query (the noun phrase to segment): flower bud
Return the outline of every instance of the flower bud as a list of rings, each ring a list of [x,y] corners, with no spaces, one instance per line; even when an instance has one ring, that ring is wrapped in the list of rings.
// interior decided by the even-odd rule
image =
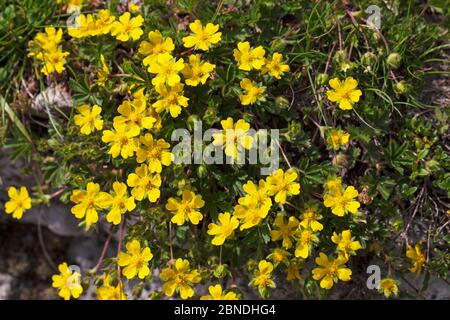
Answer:
[[[370,52],[366,52],[362,57],[361,59],[361,63],[365,66],[371,66],[377,61],[377,57],[374,53]]]
[[[398,82],[393,84],[392,86],[395,93],[399,95],[403,94],[408,92],[409,87],[406,81],[402,80]]]
[[[228,273],[227,265],[225,264],[220,264],[214,269],[213,273],[216,278],[220,279],[225,277]]]
[[[282,96],[278,96],[277,98],[276,96],[275,102],[276,106],[281,109],[285,109],[289,107],[290,103],[286,98]]]
[[[202,165],[200,165],[197,169],[197,175],[199,178],[203,178],[206,177],[207,173],[207,169],[206,166]]]
[[[203,116],[203,120],[209,125],[212,125],[216,120],[216,108],[212,107],[208,107],[205,112]]]
[[[200,121],[200,117],[199,116],[194,114],[195,115],[190,115],[187,120],[187,127],[190,132],[194,131],[194,123]]]
[[[322,73],[318,74],[318,75],[316,79],[316,84],[319,86],[325,85],[328,81],[329,78],[327,74],[323,73]]]
[[[387,62],[388,66],[394,69],[396,69],[400,67],[402,59],[401,55],[397,53],[391,53],[387,58]]]
[[[345,154],[340,152],[333,157],[332,162],[333,166],[340,167],[346,167],[348,163]]]

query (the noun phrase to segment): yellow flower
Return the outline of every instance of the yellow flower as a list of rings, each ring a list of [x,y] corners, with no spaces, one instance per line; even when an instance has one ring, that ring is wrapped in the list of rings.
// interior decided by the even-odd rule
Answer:
[[[304,228],[310,228],[313,232],[320,231],[323,229],[323,226],[318,220],[322,219],[322,215],[318,213],[312,208],[308,208],[302,213],[301,218],[300,225]]]
[[[285,204],[287,196],[294,195],[298,195],[300,192],[300,184],[294,181],[297,179],[298,175],[294,170],[290,169],[285,172],[281,169],[279,169],[266,179],[269,186],[269,195],[275,195],[275,201],[281,204]]]
[[[91,36],[99,32],[95,21],[94,20],[94,16],[91,14],[83,15],[85,14],[81,14],[76,17],[75,21],[74,26],[72,26],[68,27],[68,33],[71,37],[78,38],[82,38]]]
[[[188,25],[193,34],[182,39],[185,47],[188,48],[194,47],[201,50],[206,51],[213,45],[218,43],[221,39],[222,32],[218,32],[219,28],[219,25],[215,25],[211,23],[207,23],[204,28],[200,20],[196,20]]]
[[[137,240],[132,240],[126,244],[127,253],[120,252],[118,256],[118,264],[120,267],[124,267],[123,272],[124,276],[128,279],[133,279],[137,275],[140,279],[144,279],[146,277],[150,274],[150,270],[148,266],[148,262],[154,257],[149,247],[144,247],[141,251],[141,243]]]
[[[180,226],[189,220],[192,224],[197,225],[203,218],[202,214],[197,210],[203,207],[205,203],[203,200],[201,195],[196,195],[194,192],[185,190],[182,194],[182,198],[181,201],[172,197],[167,200],[166,209],[175,213],[171,220],[172,223],[175,223]]]
[[[338,257],[337,259],[331,260],[325,254],[321,252],[318,257],[316,257],[315,261],[318,266],[312,270],[313,280],[320,280],[320,287],[326,289],[331,289],[335,283],[339,280],[344,281],[348,281],[351,279],[352,271],[345,266],[346,260]]]
[[[353,107],[353,103],[358,102],[362,94],[361,90],[357,89],[358,83],[353,77],[347,77],[342,83],[338,78],[334,78],[329,81],[329,85],[333,90],[327,90],[327,97],[330,101],[339,103],[339,108],[343,110],[351,110]]]
[[[258,225],[261,221],[263,219],[267,216],[268,212],[265,208],[258,205],[257,202],[253,201],[247,197],[242,197],[237,200],[239,204],[234,207],[233,217],[234,216],[239,219],[241,224],[240,229],[241,231],[252,227]]]
[[[342,188],[342,178],[338,177],[338,178],[329,177],[325,185],[326,190],[330,192],[335,194],[341,192]]]
[[[113,121],[114,125],[121,126],[125,126],[127,132],[130,136],[134,137],[139,135],[142,128],[147,129],[151,129],[156,121],[156,119],[148,115],[147,112],[146,103],[144,99],[136,99],[132,101],[124,100],[117,110],[121,116],[114,117]]]
[[[69,52],[57,51],[53,51],[55,52],[41,52],[36,55],[36,58],[44,62],[44,64],[41,69],[41,72],[45,74],[46,75],[48,75],[54,72],[57,72],[58,74],[62,73],[65,69],[64,65],[66,61],[65,57],[69,55]]]
[[[379,292],[384,294],[386,298],[388,298],[392,295],[397,296],[398,294],[398,282],[389,277],[384,279],[383,279],[380,281],[378,290]]]
[[[58,294],[61,297],[65,299],[63,300],[68,300],[72,297],[76,299],[82,294],[83,290],[82,285],[81,287],[80,280],[81,274],[75,271],[73,271],[68,267],[67,263],[61,263],[58,267],[60,274],[56,274],[52,276],[52,286],[59,289]]]
[[[105,60],[105,58],[103,54],[100,55],[101,68],[97,72],[97,82],[99,86],[104,87],[108,78],[108,76],[110,72],[109,68]]]
[[[136,168],[134,173],[129,174],[127,179],[127,183],[129,187],[133,188],[131,193],[136,200],[140,201],[147,197],[149,201],[154,203],[159,199],[160,195],[160,191],[159,189],[162,182],[159,173],[151,174],[146,164],[142,164],[141,166]]]
[[[138,4],[131,2],[128,3],[129,9],[131,12],[135,12],[140,11],[140,8]]]
[[[300,226],[296,233],[296,237],[298,238],[297,245],[295,251],[295,257],[299,257],[303,259],[307,259],[309,256],[314,245],[315,244],[319,242],[319,240],[316,234],[310,229],[305,229],[301,227]]]
[[[130,12],[125,12],[119,17],[119,21],[114,21],[111,26],[111,30],[110,31],[112,36],[115,36],[117,40],[124,42],[128,41],[131,37],[132,40],[138,40],[143,34],[141,27],[144,21],[143,17],[140,14],[135,17],[131,18]]]
[[[170,37],[164,38],[161,33],[157,30],[149,32],[148,37],[149,41],[142,41],[139,48],[139,53],[146,56],[143,60],[144,67],[145,66],[155,63],[157,58],[159,54],[168,53],[170,54],[175,48],[173,41]]]
[[[165,268],[161,271],[160,278],[165,282],[162,287],[162,291],[168,296],[172,296],[175,292],[179,292],[181,299],[188,299],[194,295],[194,290],[192,287],[192,285],[201,281],[201,277],[199,271],[195,269],[190,271],[190,264],[188,260],[179,258],[175,261],[175,265]]]
[[[36,34],[36,35],[32,41],[30,41],[30,45],[32,49],[28,56],[35,56],[37,51],[38,52],[42,50],[49,52],[54,52],[58,50],[58,46],[62,39],[63,32],[61,28],[57,29],[51,27],[45,27],[45,33],[40,32]]]
[[[210,295],[208,295],[200,297],[200,300],[239,300],[234,292],[232,292],[224,293],[222,288],[220,284],[216,284],[218,285],[208,287],[208,292],[209,290]]]
[[[274,288],[276,287],[275,283],[272,278],[273,264],[265,260],[261,260],[258,265],[258,269],[253,279],[251,280],[250,285],[251,285],[258,288],[259,289]]]
[[[170,86],[174,86],[179,83],[181,79],[178,73],[183,70],[184,66],[184,60],[181,58],[177,60],[169,53],[162,53],[157,56],[156,60],[149,63],[148,71],[151,73],[156,75],[152,80],[152,84],[155,86],[166,84],[166,83]]]
[[[95,30],[92,35],[108,34],[110,32],[112,24],[113,24],[115,20],[115,16],[111,15],[110,11],[106,9],[101,9],[98,13],[95,18],[94,24],[95,26]]]
[[[101,115],[102,108],[96,104],[92,108],[87,105],[83,105],[77,108],[79,114],[74,116],[74,121],[75,125],[79,126],[81,134],[89,135],[96,130],[101,130],[103,127],[103,121]]]
[[[421,244],[419,243],[414,246],[414,248],[408,244],[407,247],[406,256],[410,259],[412,260],[413,265],[409,270],[414,273],[420,273],[422,268],[424,265],[426,261],[425,255],[424,254],[421,250],[420,246]]]
[[[122,287],[123,286],[119,283],[115,286],[111,285],[111,279],[110,275],[106,275],[103,280],[103,284],[101,287],[97,288],[95,292],[98,300],[127,300],[127,295],[123,292]]]
[[[302,279],[300,275],[299,269],[299,265],[298,264],[295,260],[291,260],[286,271],[287,273],[287,280],[289,281],[296,280],[300,280]]]
[[[288,259],[291,254],[287,251],[281,248],[276,248],[272,250],[271,254],[268,255],[267,258],[273,261],[275,266],[275,268],[278,264],[283,263],[288,264]]]
[[[210,75],[210,73],[214,70],[216,66],[207,62],[202,62],[199,54],[189,55],[189,63],[185,63],[183,68],[182,73],[186,79],[185,80],[186,84],[190,86],[196,86],[201,83],[201,84],[205,84]]]
[[[106,195],[106,193],[100,191],[100,187],[98,183],[88,182],[85,190],[74,190],[71,195],[70,200],[77,204],[71,208],[71,213],[74,214],[77,219],[81,219],[85,218],[87,228],[94,224],[98,221],[98,215],[97,210],[104,208],[102,201],[102,197]]]
[[[244,230],[257,225],[266,217],[272,206],[272,201],[268,194],[268,184],[261,178],[258,186],[251,181],[248,181],[243,187],[246,194],[245,196],[238,199],[238,205],[235,206],[233,214],[236,218],[240,219],[241,227],[240,225],[240,230]]]
[[[123,124],[113,123],[114,130],[103,130],[102,141],[106,143],[111,143],[110,150],[109,148],[108,154],[111,154],[112,157],[115,158],[120,154],[122,158],[127,159],[128,157],[132,157],[138,148],[138,142],[136,138],[133,138],[134,136],[132,131],[127,130],[127,127]]]
[[[265,101],[265,99],[263,95],[265,91],[265,87],[258,87],[256,83],[247,78],[243,78],[240,83],[240,87],[245,91],[245,94],[240,95],[240,100],[242,105],[246,105],[253,104],[258,101]]]
[[[264,54],[265,56],[265,50],[260,46],[253,49],[250,47],[250,43],[246,41],[247,42],[239,42],[236,49],[233,50],[234,57],[238,64],[240,70],[249,71],[253,69],[260,70],[263,66],[265,62]]]
[[[333,243],[337,244],[337,248],[338,254],[347,259],[349,258],[349,255],[353,255],[356,254],[355,251],[360,250],[362,247],[359,241],[354,241],[354,238],[352,238],[350,230],[345,230],[339,235],[335,233],[337,232],[333,232],[331,239]]]
[[[140,138],[141,145],[137,151],[137,157],[136,159],[138,163],[147,162],[149,171],[153,173],[154,172],[160,173],[162,170],[162,165],[169,166],[173,160],[173,156],[171,152],[166,150],[170,148],[170,144],[163,139],[155,140],[151,134],[149,132]]]
[[[31,208],[31,199],[29,195],[28,191],[26,187],[22,186],[19,191],[14,187],[9,187],[8,192],[8,197],[11,199],[5,203],[5,212],[8,214],[12,214],[12,217],[16,219],[21,219],[25,211]]]
[[[290,216],[286,224],[283,214],[278,214],[274,221],[274,226],[278,228],[271,231],[271,241],[278,241],[282,238],[282,246],[287,249],[292,248],[292,239],[294,235],[295,230],[298,228],[299,222],[296,217]]]
[[[127,184],[116,181],[112,185],[113,190],[113,194],[104,193],[100,196],[100,200],[102,208],[109,208],[110,210],[106,217],[107,221],[117,226],[122,220],[122,215],[128,211],[134,210],[136,206],[133,196],[128,197],[127,188]]]
[[[227,212],[218,214],[218,218],[219,224],[211,223],[209,224],[207,234],[215,236],[212,240],[212,244],[218,246],[222,246],[225,240],[233,235],[235,229],[237,229],[239,225],[239,221],[236,217],[232,217],[229,212]]]
[[[349,133],[345,132],[341,130],[332,129],[329,133],[327,139],[327,143],[336,151],[337,149],[338,151],[341,146],[345,146],[348,142],[350,137]]]
[[[266,59],[264,66],[262,68],[261,72],[264,74],[268,73],[272,76],[277,79],[280,79],[282,74],[286,72],[289,72],[290,70],[289,66],[285,64],[282,64],[282,58],[283,60],[282,54],[278,53],[274,53],[271,60]]]
[[[238,157],[238,146],[248,150],[252,147],[253,141],[253,137],[247,134],[250,128],[250,124],[244,120],[240,119],[234,124],[233,118],[229,117],[227,119],[221,121],[221,125],[223,129],[222,133],[216,133],[212,135],[213,139],[214,139],[213,144],[216,146],[225,145],[225,153],[226,155],[235,159]]]
[[[258,186],[250,180],[245,184],[243,185],[243,189],[246,195],[242,198],[245,204],[252,203],[261,211],[264,216],[268,213],[272,205],[272,201],[269,195],[269,191],[268,184],[262,179],[260,179]]]
[[[358,191],[352,186],[348,186],[342,194],[342,190],[335,190],[330,194],[324,194],[324,206],[332,208],[332,213],[336,215],[341,217],[345,215],[345,214],[349,212],[353,214],[357,212],[361,204],[357,201],[353,199],[358,196]]]
[[[161,97],[161,98],[152,105],[156,112],[159,113],[163,112],[165,110],[169,110],[171,117],[176,118],[181,113],[182,107],[186,108],[188,105],[189,98],[183,96],[183,92],[184,84],[178,83],[171,87],[167,87],[163,84],[155,87],[156,90]]]

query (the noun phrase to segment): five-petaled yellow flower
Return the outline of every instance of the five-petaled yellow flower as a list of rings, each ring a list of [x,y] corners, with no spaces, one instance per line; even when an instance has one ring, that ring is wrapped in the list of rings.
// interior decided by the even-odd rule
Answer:
[[[87,228],[94,224],[98,221],[98,214],[97,210],[105,208],[102,198],[108,194],[100,191],[100,185],[96,183],[90,182],[86,185],[86,190],[74,190],[71,195],[70,200],[77,204],[71,208],[71,213],[74,214],[77,219],[81,219],[85,218]]]
[[[189,56],[189,63],[185,63],[182,73],[185,78],[186,85],[191,86],[196,86],[201,83],[201,84],[205,84],[207,79],[210,77],[210,73],[214,70],[216,66],[207,62],[202,62],[200,54],[194,54]]]
[[[354,239],[351,234],[351,230],[345,230],[339,235],[335,232],[333,232],[331,239],[333,243],[337,244],[337,248],[338,254],[344,258],[344,259],[348,259],[350,255],[354,255],[356,251],[361,249],[362,247],[359,241],[355,240]]]
[[[170,37],[164,38],[158,29],[157,30],[149,32],[148,37],[149,41],[142,41],[139,48],[139,53],[146,56],[143,60],[144,66],[147,66],[155,62],[159,54],[168,53],[170,54],[175,48],[173,41]]]
[[[239,300],[237,297],[236,293],[229,291],[231,292],[224,293],[222,288],[220,284],[216,284],[218,285],[210,286],[208,287],[209,295],[204,296],[200,297],[200,300]]]
[[[122,285],[120,282],[115,286],[111,284],[112,279],[110,275],[106,275],[104,278],[103,283],[101,287],[97,288],[95,292],[98,300],[127,300],[127,296],[125,292],[123,292]]]
[[[299,223],[298,219],[294,216],[290,216],[286,224],[283,214],[278,214],[274,221],[274,226],[278,228],[271,231],[271,241],[277,241],[282,240],[282,246],[287,249],[292,248],[292,240],[298,227]]]
[[[207,234],[215,236],[212,240],[212,244],[218,246],[223,245],[226,239],[232,236],[234,232],[234,230],[238,228],[239,224],[239,220],[235,217],[231,216],[229,212],[227,212],[218,214],[218,224],[212,223],[209,224]]]
[[[233,215],[239,219],[241,224],[240,230],[244,230],[250,228],[259,224],[261,220],[265,218],[270,210],[272,205],[272,201],[269,195],[268,184],[262,179],[260,179],[258,186],[251,181],[250,180],[242,186],[247,195],[238,199],[238,205],[236,205],[234,210]]]
[[[215,25],[211,23],[207,23],[204,28],[200,20],[196,20],[188,25],[193,34],[189,36],[183,38],[184,47],[189,48],[194,47],[201,50],[206,51],[213,45],[218,43],[221,39],[222,32],[218,32],[219,28],[219,25]]]
[[[174,86],[179,83],[181,79],[178,73],[184,69],[184,60],[181,58],[177,60],[169,53],[162,53],[157,56],[156,60],[150,62],[148,69],[149,72],[156,75],[152,80],[152,84],[155,86],[166,84],[170,86]]]
[[[270,288],[274,288],[276,287],[275,283],[272,278],[273,266],[273,264],[265,260],[261,260],[258,265],[258,269],[255,274],[254,278],[251,280],[250,285],[256,287],[261,290],[263,289]]]
[[[113,190],[112,194],[105,193],[104,192],[100,198],[101,206],[104,208],[109,208],[110,210],[106,217],[107,221],[117,226],[122,220],[122,215],[128,211],[129,212],[135,209],[136,206],[135,201],[133,196],[129,197],[127,190],[127,185],[121,182],[115,181],[112,186]]]
[[[134,137],[139,135],[142,128],[147,129],[151,129],[156,121],[154,117],[149,116],[147,113],[146,103],[144,99],[136,99],[132,101],[125,100],[117,109],[119,116],[114,117],[113,122],[115,124],[118,126],[125,126],[126,130],[130,136]]]
[[[283,57],[282,54],[278,53],[274,53],[271,60],[267,59],[266,60],[264,65],[260,71],[264,74],[268,73],[272,76],[277,79],[281,79],[282,74],[290,71],[290,67],[286,64],[282,64]]]
[[[315,233],[310,229],[305,229],[300,226],[297,231],[296,234],[297,240],[298,238],[297,245],[295,251],[295,257],[299,258],[306,259],[308,258],[314,245],[318,243],[319,239]]]
[[[250,128],[250,124],[244,120],[240,118],[235,124],[231,116],[226,119],[221,121],[221,125],[223,129],[222,133],[216,133],[212,135],[213,139],[214,139],[213,144],[216,146],[224,145],[225,149],[225,154],[233,159],[237,159],[240,147],[249,150],[252,146],[254,138],[247,133]]]
[[[127,185],[132,188],[131,194],[136,200],[141,201],[147,197],[149,201],[154,203],[159,199],[160,195],[160,187],[162,182],[161,177],[158,173],[151,173],[146,164],[143,164],[135,169],[135,173],[129,173],[127,180]]]
[[[149,247],[145,247],[141,249],[141,243],[137,240],[132,240],[126,244],[127,253],[121,251],[118,256],[118,266],[124,267],[123,272],[124,276],[128,279],[133,279],[137,275],[140,279],[144,279],[146,277],[150,274],[150,270],[148,266],[149,262],[153,257],[153,255]]]
[[[58,266],[58,270],[60,273],[52,276],[52,286],[59,289],[57,294],[65,300],[70,300],[71,296],[76,299],[82,294],[83,290],[80,282],[81,274],[78,272],[70,269],[68,265],[64,262]]]
[[[345,266],[346,260],[339,257],[333,260],[329,260],[329,258],[325,254],[321,252],[318,257],[316,257],[315,261],[318,266],[312,270],[313,280],[320,280],[320,287],[326,289],[331,289],[335,283],[339,280],[344,281],[348,281],[351,279],[352,271]]]
[[[181,201],[173,197],[169,198],[165,208],[170,211],[175,212],[175,215],[171,218],[171,222],[176,224],[180,226],[184,224],[186,220],[189,221],[196,226],[203,218],[202,214],[198,209],[202,208],[205,203],[201,195],[197,195],[191,191],[186,190],[182,192],[182,197]]]
[[[159,100],[158,100],[152,105],[156,112],[159,113],[163,112],[164,110],[168,110],[171,116],[175,119],[181,113],[182,107],[187,108],[189,99],[183,95],[183,91],[184,85],[179,83],[171,87],[167,87],[166,85],[159,85],[154,88],[160,96]]]
[[[170,144],[163,139],[155,140],[151,134],[149,132],[140,138],[141,145],[137,151],[137,157],[136,159],[138,163],[147,162],[149,171],[153,173],[154,172],[160,173],[162,170],[162,165],[167,166],[171,164],[173,157],[172,153],[170,151],[166,151],[170,148]]]
[[[328,133],[327,142],[330,145],[334,151],[339,150],[340,146],[344,146],[348,143],[350,136],[350,134],[339,129],[338,130],[334,129],[333,129]]]
[[[137,138],[134,138],[134,132],[129,130],[125,124],[115,122],[117,123],[113,123],[114,130],[103,130],[102,141],[106,143],[111,143],[110,148],[107,153],[110,154],[114,158],[118,157],[120,154],[122,158],[127,159],[128,157],[132,157],[138,148],[138,143]]]
[[[236,49],[233,50],[233,55],[238,64],[239,70],[250,71],[253,69],[260,70],[263,66],[265,62],[265,50],[260,45],[254,49],[250,47],[250,43],[247,41],[245,42],[239,42]]]
[[[426,261],[425,255],[424,254],[421,250],[420,243],[418,243],[413,247],[408,244],[407,247],[406,255],[408,258],[412,260],[413,266],[409,268],[410,271],[414,273],[420,273]]]
[[[92,108],[87,105],[81,105],[78,109],[79,114],[74,116],[74,121],[75,125],[79,126],[81,134],[89,135],[96,130],[101,130],[103,127],[103,121],[101,115],[102,108],[94,104]]]
[[[334,90],[327,90],[327,97],[330,101],[339,103],[339,108],[343,110],[350,110],[353,108],[353,104],[358,102],[362,94],[361,90],[357,89],[358,83],[353,77],[347,77],[344,81],[340,81],[338,78],[334,78],[329,81],[329,85]]]
[[[264,97],[265,87],[260,87],[254,82],[247,78],[243,78],[240,83],[240,87],[244,90],[244,94],[240,95],[240,100],[242,105],[247,105],[256,103],[258,101],[264,101],[265,99]]]
[[[201,281],[201,277],[199,271],[195,269],[191,271],[189,267],[190,265],[189,260],[178,258],[175,262],[174,266],[172,266],[165,268],[161,271],[160,278],[164,281],[166,281],[162,287],[162,291],[168,296],[172,296],[175,292],[179,292],[181,299],[188,299],[194,295],[194,290],[192,287],[192,285]]]
[[[321,231],[323,228],[323,226],[318,220],[322,219],[322,215],[316,212],[313,208],[309,207],[301,214],[301,218],[300,225],[304,228],[309,228],[313,231]]]
[[[141,27],[144,21],[143,17],[140,14],[135,17],[131,18],[130,12],[125,12],[119,17],[119,21],[114,21],[111,26],[111,35],[116,37],[116,39],[120,41],[125,42],[131,39],[134,40],[138,40],[144,33]]]
[[[398,281],[396,281],[389,277],[386,278],[381,280],[380,281],[378,291],[384,294],[387,299],[391,296],[397,296],[398,294]]]
[[[43,67],[41,68],[41,72],[45,74],[45,75],[49,75],[54,72],[57,72],[58,74],[62,73],[65,69],[64,65],[66,61],[65,57],[69,55],[69,52],[56,51],[54,52],[47,52],[45,53],[41,52],[36,55],[37,60],[42,60],[44,63]]]
[[[352,186],[348,186],[345,190],[341,189],[336,189],[332,192],[324,195],[324,206],[332,209],[332,213],[338,216],[342,217],[348,212],[355,214],[360,206],[360,203],[353,199],[358,196],[358,191]]]
[[[5,203],[5,212],[8,214],[12,214],[12,217],[16,219],[21,219],[25,211],[31,208],[31,199],[29,195],[28,191],[26,187],[22,186],[19,191],[14,187],[9,187],[8,192],[8,196],[10,200]]]
[[[275,202],[282,204],[285,204],[287,200],[287,196],[294,195],[298,195],[300,192],[300,183],[295,182],[298,176],[297,172],[291,168],[285,172],[281,169],[279,169],[273,173],[266,179],[269,186],[269,195],[275,195]]]

